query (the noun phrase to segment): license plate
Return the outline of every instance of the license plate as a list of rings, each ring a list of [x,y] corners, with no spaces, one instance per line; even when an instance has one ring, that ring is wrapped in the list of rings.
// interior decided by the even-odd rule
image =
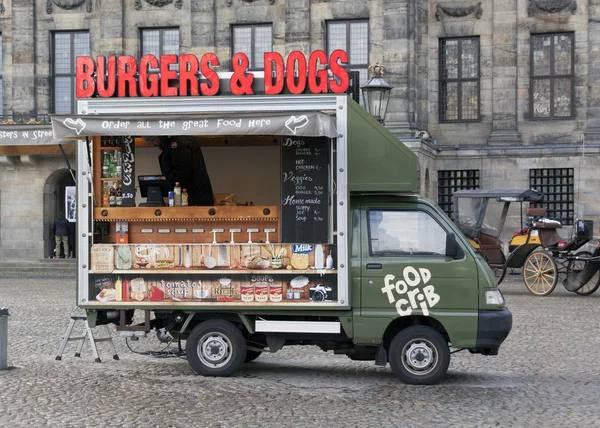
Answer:
[[[530,234],[530,236],[535,237],[539,236],[539,231],[537,230],[532,230]]]

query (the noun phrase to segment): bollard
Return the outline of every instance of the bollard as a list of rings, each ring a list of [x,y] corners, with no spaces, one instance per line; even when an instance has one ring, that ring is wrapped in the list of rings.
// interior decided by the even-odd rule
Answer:
[[[0,308],[0,370],[4,370],[8,368],[7,365],[7,352],[8,344],[7,346],[8,338],[8,317],[9,315],[8,308]]]

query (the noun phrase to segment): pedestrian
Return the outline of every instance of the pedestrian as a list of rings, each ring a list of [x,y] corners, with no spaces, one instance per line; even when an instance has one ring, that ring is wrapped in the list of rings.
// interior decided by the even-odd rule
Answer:
[[[55,252],[55,258],[63,258],[69,255],[69,244],[68,240],[69,232],[68,221],[62,212],[60,212],[54,223],[55,245],[56,243]],[[64,254],[65,255],[61,256],[61,242],[64,249]]]
[[[159,159],[162,175],[165,176],[172,190],[175,186],[176,181],[180,183],[181,188],[187,189],[189,197],[189,206],[214,206],[214,201],[213,190],[204,159],[202,151],[198,143],[194,139],[184,136],[150,136],[148,137],[143,137],[144,140],[162,149]]]
[[[68,230],[69,234],[68,237],[69,249],[69,253],[68,258],[73,258],[73,254],[76,248],[75,238],[76,232],[76,223],[69,220],[68,225]]]

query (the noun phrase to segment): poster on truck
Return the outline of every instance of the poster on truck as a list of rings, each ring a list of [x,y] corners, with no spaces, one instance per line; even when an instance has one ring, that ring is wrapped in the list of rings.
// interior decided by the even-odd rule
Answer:
[[[147,302],[161,302],[167,304],[203,303],[276,304],[337,302],[337,279],[329,246],[318,244],[143,244],[96,244],[91,247],[90,268],[89,301],[99,303],[132,305]]]

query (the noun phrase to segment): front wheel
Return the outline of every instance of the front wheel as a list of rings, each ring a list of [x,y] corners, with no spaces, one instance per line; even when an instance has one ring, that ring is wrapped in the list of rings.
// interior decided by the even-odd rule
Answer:
[[[223,377],[230,376],[243,364],[247,353],[247,347],[245,339],[239,329],[230,322],[223,320],[208,320],[196,326],[188,337],[186,351],[188,362],[193,370],[199,375]]]
[[[523,266],[523,279],[528,290],[532,293],[539,296],[548,296],[554,289],[558,281],[558,268],[552,256],[548,253],[544,251],[537,251],[531,253],[526,259]]]
[[[446,373],[450,362],[450,352],[447,340],[437,331],[427,326],[413,326],[400,331],[392,341],[389,350],[389,360],[393,374],[407,384],[420,385],[429,385],[437,383]]]

